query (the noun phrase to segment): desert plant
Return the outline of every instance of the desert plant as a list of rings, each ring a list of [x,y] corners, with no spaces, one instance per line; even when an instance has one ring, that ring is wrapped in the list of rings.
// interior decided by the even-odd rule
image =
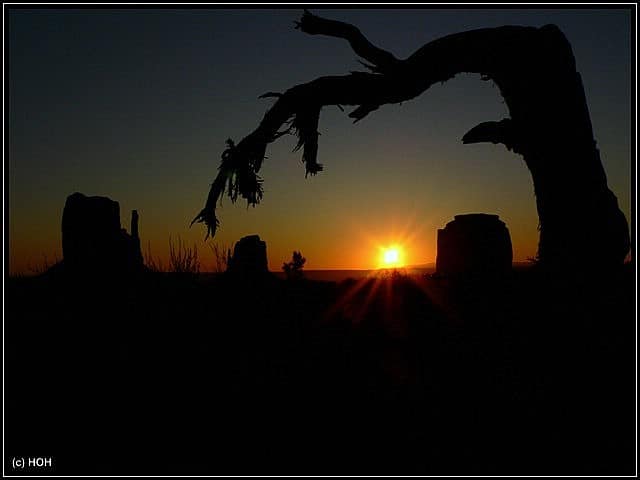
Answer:
[[[215,263],[214,268],[214,272],[219,273],[225,272],[228,269],[231,256],[231,250],[229,245],[216,243],[210,243],[209,246],[213,254]]]
[[[198,257],[198,253],[197,246],[194,244],[192,248],[186,246],[179,236],[177,239],[177,243],[174,244],[171,237],[169,237],[169,272],[196,274],[200,272],[200,263]]]
[[[56,253],[54,256],[53,262],[50,262],[47,255],[43,255],[42,262],[36,265],[32,265],[31,263],[28,263],[27,270],[29,274],[37,276],[46,273],[50,268],[59,263],[59,259]]]
[[[285,273],[286,277],[290,280],[294,280],[303,278],[303,268],[306,260],[299,251],[294,251],[292,257],[292,261],[283,263],[282,269]]]
[[[152,255],[150,244],[150,240],[147,245],[147,249],[143,254],[144,260],[144,264],[150,271],[155,272],[165,272],[165,267],[162,261],[159,257],[157,258]]]

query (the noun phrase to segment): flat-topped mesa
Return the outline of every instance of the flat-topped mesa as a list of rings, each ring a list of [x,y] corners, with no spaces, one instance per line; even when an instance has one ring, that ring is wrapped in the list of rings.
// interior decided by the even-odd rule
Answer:
[[[463,277],[488,276],[504,275],[510,272],[512,267],[512,246],[509,232],[505,224],[499,219],[498,215],[482,214],[458,215],[442,229],[438,229],[437,246],[436,271],[439,275],[458,278]]]
[[[62,217],[62,238],[63,264],[66,272],[76,272],[102,274],[107,273],[123,273],[140,271],[144,268],[138,231],[138,215],[136,210],[132,212],[131,226],[132,234],[128,234],[120,225],[120,211],[118,202],[105,197],[95,196],[89,197],[77,192],[67,197]]]
[[[242,238],[235,244],[233,254],[228,263],[228,272],[232,274],[248,277],[262,275],[268,273],[268,268],[266,248],[266,242],[262,241],[258,235],[250,235]]]

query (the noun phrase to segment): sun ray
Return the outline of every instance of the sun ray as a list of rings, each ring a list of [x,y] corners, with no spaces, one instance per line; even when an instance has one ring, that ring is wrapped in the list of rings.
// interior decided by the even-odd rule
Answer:
[[[344,310],[367,285],[367,284],[372,279],[368,278],[361,278],[354,283],[354,285],[350,286],[344,294],[337,300],[335,304],[330,307],[326,313],[326,318],[330,318],[334,316],[338,313]]]
[[[379,278],[375,278],[372,283],[369,291],[356,315],[355,321],[359,323],[361,319],[365,317],[369,310],[369,306],[376,297],[376,295],[382,284],[383,280]]]

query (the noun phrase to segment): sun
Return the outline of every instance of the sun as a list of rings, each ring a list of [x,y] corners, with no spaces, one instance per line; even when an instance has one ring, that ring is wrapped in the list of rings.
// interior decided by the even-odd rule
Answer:
[[[380,268],[394,268],[401,267],[403,263],[402,260],[402,250],[398,245],[395,245],[383,248],[382,247],[381,263]]]
[[[398,262],[399,257],[399,253],[397,249],[393,248],[389,249],[387,249],[384,253],[384,262],[387,264],[394,264]]]

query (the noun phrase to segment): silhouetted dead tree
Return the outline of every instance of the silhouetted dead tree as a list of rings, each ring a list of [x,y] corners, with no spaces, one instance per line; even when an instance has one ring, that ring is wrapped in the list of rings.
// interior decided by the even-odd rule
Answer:
[[[270,92],[261,96],[277,98],[255,130],[237,144],[228,139],[216,179],[212,185],[205,207],[192,222],[205,222],[208,235],[214,235],[219,223],[215,215],[216,202],[226,192],[234,202],[240,196],[255,206],[262,198],[262,179],[258,176],[268,144],[288,133],[297,134],[307,174],[316,174],[324,168],[317,162],[319,113],[322,107],[329,105],[352,105],[357,107],[348,115],[357,122],[382,105],[407,101],[419,95],[437,82],[443,82],[462,72],[480,73],[483,79],[494,81],[504,98],[511,118],[481,124],[471,129],[462,139],[464,143],[490,142],[500,143],[522,156],[532,175],[539,218],[540,235],[538,253],[540,262],[548,264],[576,264],[588,258],[603,265],[621,264],[630,246],[627,221],[618,207],[617,198],[609,189],[594,137],[581,77],[577,71],[571,47],[563,33],[554,25],[535,27],[507,26],[469,31],[446,36],[426,44],[405,60],[397,59],[390,53],[372,45],[354,25],[320,18],[306,11],[295,27],[310,35],[322,34],[347,40],[369,72],[353,72],[349,75],[322,77],[280,93]]]

